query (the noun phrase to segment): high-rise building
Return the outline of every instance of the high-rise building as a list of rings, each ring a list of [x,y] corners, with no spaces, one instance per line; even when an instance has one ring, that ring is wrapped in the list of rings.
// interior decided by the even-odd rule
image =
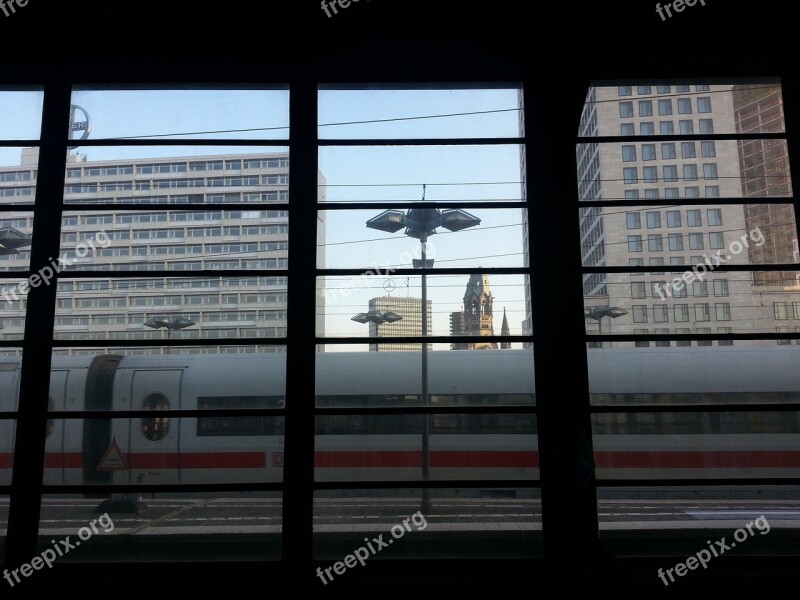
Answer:
[[[493,296],[487,274],[471,274],[464,294],[462,312],[451,312],[450,323],[451,336],[480,336],[493,337]],[[494,340],[484,342],[454,343],[450,347],[455,350],[497,349],[497,344]],[[507,319],[505,323],[507,329]]]
[[[637,334],[730,333],[735,324],[737,330],[752,328],[753,314],[750,279],[712,272],[705,279],[663,296],[658,292],[666,282],[675,278],[747,233],[742,205],[691,205],[691,199],[742,197],[737,141],[685,141],[681,135],[735,133],[732,85],[678,85],[593,87],[589,91],[580,125],[580,136],[636,136],[636,142],[599,144],[586,142],[577,148],[580,200],[628,199],[631,207],[587,207],[580,211],[581,242],[584,267],[652,266],[652,271],[633,273],[591,273],[584,277],[584,291],[588,305],[596,304],[591,298],[602,297],[603,303],[621,308],[628,313],[608,323],[604,332]],[[748,264],[748,254],[744,252],[731,256],[727,264]],[[707,345],[711,342],[663,342],[656,345]],[[654,135],[677,137],[656,142],[647,139]],[[596,331],[600,322],[587,320],[587,327]],[[649,200],[649,205],[637,206],[635,200]]]
[[[265,346],[204,346],[206,352],[270,351],[269,339],[286,336],[287,280],[282,276],[270,276],[264,272],[288,267],[288,212],[282,207],[264,209],[263,204],[288,202],[288,155],[284,153],[256,153],[93,161],[80,154],[69,154],[66,171],[61,239],[61,256],[66,262],[58,281],[55,334],[58,339],[97,340],[100,348],[104,339],[152,339],[156,344],[167,334],[144,325],[149,319],[182,317],[195,323],[191,327],[169,333],[172,337],[193,339],[236,338],[262,338]],[[0,203],[32,202],[36,184],[38,158],[36,149],[23,149],[20,167],[0,167]],[[3,290],[3,340],[22,340],[26,301],[19,288],[7,282]],[[31,235],[33,214],[27,206],[0,215],[0,228],[9,227]],[[17,253],[0,255],[0,271],[22,271],[28,268],[29,252],[24,247]],[[199,279],[181,278],[183,271],[240,271],[236,276],[210,276]],[[141,279],[114,279],[107,271],[141,271]],[[70,272],[104,270],[97,278],[70,278]],[[317,235],[319,252],[325,249],[325,222],[319,222]],[[181,211],[181,204],[207,204],[206,211]],[[317,331],[324,335],[324,305],[316,317]],[[225,208],[230,204],[261,203],[257,209]],[[107,208],[120,203],[143,205],[136,210]],[[174,271],[169,277],[147,275],[151,271]],[[319,173],[320,197],[325,194],[325,178]],[[172,348],[173,353],[197,351],[193,348]],[[93,204],[103,204],[103,210],[90,210]],[[249,277],[248,271],[260,272]]]
[[[369,338],[389,338],[403,336],[422,336],[422,298],[393,296],[374,297],[369,300],[369,313],[385,314],[391,312],[403,317],[398,321],[382,323],[369,322]],[[421,344],[412,344],[394,343],[390,341],[382,344],[370,344],[370,351],[379,351],[383,352],[396,351],[421,351]],[[432,300],[427,300],[427,336],[432,335]],[[432,348],[431,344],[428,344],[428,349]]]
[[[738,141],[740,166],[742,175],[742,195],[746,197],[773,198],[791,198],[792,189],[786,140],[749,139]],[[766,243],[748,248],[751,264],[790,264],[798,261],[795,249],[797,243],[794,208],[791,204],[762,204],[744,204],[746,226],[749,232],[757,228],[764,234]],[[779,133],[785,131],[781,85],[756,85],[752,84],[734,85],[733,90],[736,129],[737,133]],[[783,271],[763,271],[754,273],[755,285],[780,286],[797,286],[798,273]]]

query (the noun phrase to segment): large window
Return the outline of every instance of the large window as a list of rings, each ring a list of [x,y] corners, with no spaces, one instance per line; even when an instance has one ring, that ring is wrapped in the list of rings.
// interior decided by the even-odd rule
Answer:
[[[324,86],[319,91],[319,170],[324,179],[317,209],[315,367],[315,515],[326,521],[332,507],[342,528],[315,531],[316,559],[336,560],[340,541],[356,547],[364,541],[359,526],[384,503],[403,497],[427,514],[443,503],[469,498],[488,509],[487,497],[506,497],[505,505],[538,501],[537,408],[533,392],[532,311],[528,270],[528,213],[525,205],[523,128],[518,110],[493,113],[509,106],[522,108],[521,89],[501,86],[470,89],[407,89]],[[587,260],[600,261],[602,215],[591,211],[583,214]],[[488,538],[479,534],[474,541],[445,553],[449,556],[496,556],[498,551],[483,545]],[[496,369],[514,373],[521,379],[509,387],[487,376]],[[477,113],[463,117],[409,120],[401,118],[410,109],[417,115]],[[462,491],[454,480],[484,480],[485,491]],[[636,145],[627,145],[618,151],[618,160],[636,161]],[[587,177],[582,193],[591,194],[595,189]],[[477,135],[493,141],[477,145],[471,142]],[[414,486],[398,493],[390,483]],[[633,212],[628,218],[631,227],[638,226]],[[594,160],[588,153],[581,158],[590,166]],[[636,181],[636,167],[625,177]],[[532,547],[521,556],[539,553]],[[533,542],[539,534],[525,534]],[[462,382],[452,387],[453,376]]]
[[[621,554],[641,542],[668,554],[682,535],[702,545],[720,522],[711,522],[727,509],[731,490],[742,499],[768,479],[774,485],[755,504],[766,507],[777,501],[798,472],[780,458],[798,429],[794,412],[788,408],[789,421],[780,426],[788,405],[800,401],[799,390],[775,369],[777,364],[795,365],[798,333],[790,321],[799,314],[795,213],[770,202],[792,196],[779,84],[746,82],[659,82],[658,93],[676,90],[680,97],[654,97],[662,118],[674,111],[681,117],[675,127],[672,121],[660,120],[660,153],[649,166],[660,168],[665,185],[645,185],[641,206],[623,198],[623,173],[617,148],[636,140],[616,139],[616,114],[607,108],[598,116],[600,133],[592,136],[592,148],[601,163],[596,175],[606,185],[586,206],[603,206],[604,263],[584,262],[585,276],[603,276],[603,299],[587,296],[585,301],[621,309],[603,318],[603,347],[591,346],[597,330],[586,325],[595,464],[598,481],[600,536]],[[698,527],[696,534],[667,522],[653,523],[646,512],[692,499],[692,528]],[[626,214],[643,211],[647,237],[629,236]],[[615,87],[598,84],[591,91],[598,103],[613,102]],[[637,517],[622,518],[603,501],[637,511]],[[767,459],[752,462],[753,452],[768,452],[779,449]],[[638,252],[646,253],[641,261],[629,262]]]
[[[18,554],[67,535],[105,500],[132,502],[135,508],[81,560],[120,563],[251,560],[268,569],[335,561],[416,512],[430,522],[425,534],[392,546],[394,558],[532,558],[548,552],[542,524],[559,500],[589,491],[570,530],[601,538],[607,550],[686,556],[732,513],[791,515],[790,495],[775,490],[797,478],[792,447],[800,428],[794,413],[798,310],[795,218],[779,86],[661,79],[595,85],[588,91],[576,143],[558,111],[538,110],[568,104],[547,98],[524,98],[530,84],[458,82],[318,83],[311,68],[295,85],[80,85],[70,91],[61,76],[42,91],[0,89],[0,275],[5,289],[0,358],[0,541]],[[636,136],[654,134],[655,116],[671,101],[685,119],[644,144]],[[698,161],[716,191],[685,184]],[[580,265],[561,256],[570,243],[580,244]],[[564,378],[558,366],[575,363],[585,376]],[[782,544],[796,533],[789,517],[780,526]],[[673,97],[640,98],[656,91],[690,100],[688,111]],[[569,233],[567,209],[580,218],[575,237]],[[562,171],[575,158],[575,181]]]

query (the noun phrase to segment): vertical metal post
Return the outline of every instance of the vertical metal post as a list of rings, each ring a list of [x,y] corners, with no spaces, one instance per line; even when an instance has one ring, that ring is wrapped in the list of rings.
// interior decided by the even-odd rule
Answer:
[[[427,412],[423,417],[422,448],[423,461],[422,468],[423,490],[421,508],[423,514],[427,514],[431,506],[430,491],[428,486],[430,475],[430,449],[429,445],[430,429],[430,416]],[[427,326],[428,322],[427,307],[427,282],[425,270],[427,265],[427,231],[420,232],[422,271],[421,277],[422,325],[422,338],[427,337]],[[421,353],[422,361],[421,368],[422,390],[422,404],[426,409],[430,406],[428,390],[428,369],[427,342],[423,340]]]

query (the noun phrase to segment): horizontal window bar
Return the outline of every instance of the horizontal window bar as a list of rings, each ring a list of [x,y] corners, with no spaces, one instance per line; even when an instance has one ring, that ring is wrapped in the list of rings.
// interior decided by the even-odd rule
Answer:
[[[110,339],[94,340],[55,339],[52,343],[53,347],[62,348],[74,347],[78,348],[115,347],[187,347],[242,346],[250,346],[267,345],[271,346],[286,345],[286,337],[266,338],[258,338],[190,338],[182,339],[172,338],[168,340],[139,339],[121,340]],[[19,341],[14,342],[0,342],[0,346],[19,346]]]
[[[466,405],[452,406],[445,406],[437,404],[436,406],[419,406],[403,408],[397,407],[375,408],[314,408],[315,415],[399,415],[422,414],[535,414],[539,411],[536,406],[509,406],[505,405],[473,406]],[[151,413],[145,416],[152,416]],[[799,408],[795,405],[795,409]]]
[[[327,147],[334,146],[374,146],[439,145],[488,145],[511,144],[523,144],[526,139],[517,137],[502,137],[498,138],[381,138],[371,139],[367,138],[361,139],[318,139],[318,145]]]
[[[783,403],[768,404],[764,403],[759,404],[749,403],[747,404],[679,404],[657,405],[599,405],[593,404],[590,408],[591,413],[659,413],[682,412],[758,412],[796,411],[800,408],[799,404]],[[665,367],[665,371],[669,372],[669,367]]]
[[[72,212],[82,212],[93,213],[101,211],[130,211],[153,212],[185,212],[194,211],[201,212],[216,211],[248,211],[265,209],[270,210],[289,210],[294,206],[285,202],[223,203],[168,204],[164,203],[159,204],[153,203],[94,203],[76,204],[70,203],[62,204],[63,209]]]
[[[523,479],[487,480],[453,480],[437,479],[435,483],[427,484],[419,480],[413,481],[344,481],[314,482],[314,490],[363,489],[387,489],[395,488],[412,489],[463,488],[542,488],[540,480]]]
[[[388,338],[380,338],[382,343],[398,344],[407,343],[419,343],[423,340],[430,344],[442,343],[449,344],[476,342],[485,342],[489,340],[498,342],[502,341],[517,342],[533,342],[533,336],[514,335],[507,336],[497,335],[491,337],[483,336],[400,336]],[[364,344],[374,342],[374,338],[357,337],[323,338],[317,337],[314,342],[319,345],[340,344]],[[591,336],[591,339],[600,339],[600,336]]]
[[[800,485],[800,478],[725,478],[649,479],[602,479],[598,478],[595,484],[610,487],[626,487],[701,486],[705,487],[730,485],[737,486],[778,485],[782,486],[791,485]]]
[[[793,196],[768,197],[745,197],[711,198],[684,198],[684,202],[677,204],[667,204],[664,198],[649,199],[643,198],[628,200],[621,199],[609,200],[580,200],[579,208],[601,207],[601,208],[624,207],[653,206],[661,208],[676,208],[689,206],[718,205],[766,204],[791,204],[795,201]]]
[[[72,140],[63,140],[64,150],[79,144],[81,148],[90,147],[143,146],[141,147],[158,146],[247,146],[267,148],[274,147],[286,148],[292,144],[289,138],[271,139],[227,138],[222,139],[212,138],[174,138],[152,137],[146,139],[117,137],[119,138]]]
[[[704,134],[688,134],[623,136],[589,137],[576,136],[576,143],[581,144],[620,143],[663,142],[676,141],[721,141],[728,140],[732,141],[764,139],[788,139],[787,133],[783,132],[774,133],[762,132],[755,132],[753,133],[741,133],[719,134],[706,133]]]

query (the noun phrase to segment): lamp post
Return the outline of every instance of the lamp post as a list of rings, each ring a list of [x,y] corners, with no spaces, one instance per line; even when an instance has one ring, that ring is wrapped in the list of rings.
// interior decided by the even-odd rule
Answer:
[[[195,325],[196,323],[190,319],[183,317],[175,317],[171,318],[167,317],[158,317],[147,320],[143,325],[154,329],[165,329],[168,342],[172,331],[186,328]],[[168,354],[170,349],[168,344],[165,353]]]
[[[381,313],[376,310],[371,310],[366,313],[360,313],[352,317],[351,320],[364,324],[369,323],[375,323],[376,327],[376,337],[378,336],[380,324],[391,323],[401,320],[403,317],[391,311]]]
[[[480,224],[480,219],[460,209],[454,209],[441,211],[435,208],[413,208],[404,213],[398,210],[387,210],[366,222],[368,228],[393,233],[405,228],[404,235],[421,240],[421,258],[412,260],[412,264],[415,269],[421,269],[422,338],[427,337],[428,316],[427,311],[427,289],[426,270],[433,266],[433,259],[427,260],[427,241],[429,236],[435,234],[438,227],[443,227],[452,232],[460,231]],[[430,428],[430,415],[425,412],[422,442],[423,463],[422,467],[423,491],[421,508],[423,513],[428,513],[431,505],[429,489],[427,485],[430,473],[430,450],[429,446]],[[422,403],[427,409],[430,405],[428,390],[428,375],[427,344],[423,340],[422,349],[421,378],[422,382]]]
[[[18,253],[18,248],[26,247],[31,245],[31,236],[28,235],[14,228],[9,227],[0,229],[0,255],[9,255]]]
[[[599,335],[602,335],[602,317],[617,318],[625,315],[629,312],[619,307],[611,307],[607,305],[602,305],[600,306],[593,306],[585,309],[584,313],[586,318],[598,321]],[[601,340],[600,347],[602,348],[603,343]]]
[[[364,324],[371,322],[377,325],[396,322],[402,320],[402,316],[390,311],[384,313],[380,313],[376,310],[372,310],[367,313],[360,313],[352,317],[351,320]]]

